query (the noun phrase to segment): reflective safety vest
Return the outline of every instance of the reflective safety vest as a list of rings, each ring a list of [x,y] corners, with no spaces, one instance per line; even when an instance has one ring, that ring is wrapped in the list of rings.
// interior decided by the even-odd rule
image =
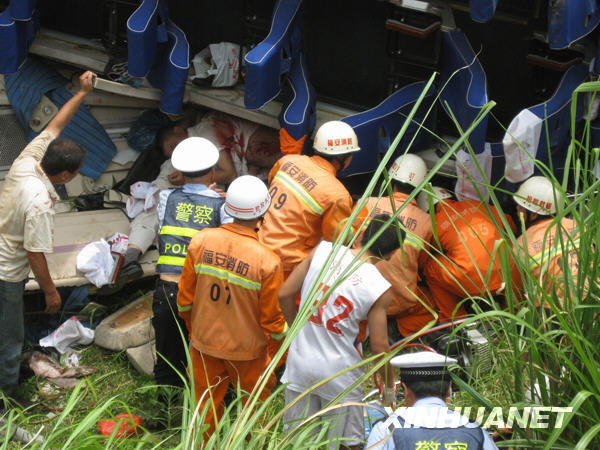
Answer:
[[[405,428],[405,420],[401,417],[396,418],[400,425],[390,425],[390,431],[393,431],[393,438],[396,449],[438,449],[467,450],[482,450],[484,441],[484,431],[479,427],[472,427],[461,426],[453,428],[449,427],[441,428],[429,428],[415,427]]]
[[[167,198],[165,213],[158,239],[160,255],[157,262],[157,272],[168,274],[181,274],[187,252],[188,245],[191,239],[199,230],[210,227],[217,227],[221,225],[220,210],[226,199],[219,197],[210,197],[200,194],[186,193],[181,189],[175,189]]]

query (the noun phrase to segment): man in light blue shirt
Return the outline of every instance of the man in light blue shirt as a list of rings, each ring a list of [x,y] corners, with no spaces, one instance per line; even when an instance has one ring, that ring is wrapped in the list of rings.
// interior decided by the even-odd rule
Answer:
[[[439,449],[466,450],[492,450],[497,448],[489,434],[476,423],[470,422],[468,418],[448,408],[443,398],[450,397],[450,377],[447,366],[456,363],[455,359],[430,352],[420,352],[397,356],[390,361],[392,365],[401,369],[401,379],[408,408],[399,408],[385,421],[377,423],[373,428],[369,436],[366,448],[370,450]]]

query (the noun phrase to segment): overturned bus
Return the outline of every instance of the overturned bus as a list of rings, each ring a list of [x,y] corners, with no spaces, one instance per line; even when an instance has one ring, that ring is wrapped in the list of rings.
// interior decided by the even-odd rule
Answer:
[[[598,111],[582,99],[572,111],[573,90],[600,72],[597,49],[600,8],[595,1],[513,0],[346,0],[226,0],[218,2],[178,0],[0,0],[0,136],[0,181],[27,142],[41,131],[77,88],[75,75],[88,68],[98,74],[97,86],[64,133],[84,146],[89,155],[79,176],[59,190],[62,200],[57,207],[54,253],[47,258],[56,286],[74,286],[88,283],[74,264],[78,253],[86,244],[119,232],[128,233],[130,220],[123,209],[132,182],[153,180],[162,161],[152,145],[157,123],[139,123],[144,111],[160,109],[161,120],[173,122],[208,111],[217,111],[274,130],[282,147],[306,152],[315,127],[328,120],[343,120],[354,128],[362,149],[341,176],[352,193],[359,194],[434,73],[438,73],[396,151],[419,153],[431,168],[447,153],[448,145],[475,120],[491,98],[497,103],[492,115],[481,120],[462,149],[450,156],[440,170],[444,184],[455,189],[460,198],[476,195],[470,179],[495,184],[509,191],[544,165],[561,174],[571,136],[571,121],[581,123],[589,108],[594,116]],[[145,275],[154,274],[157,252],[151,249],[141,260]],[[594,118],[590,134],[593,146],[600,142],[600,126]],[[30,280],[26,289],[38,289],[35,280]]]

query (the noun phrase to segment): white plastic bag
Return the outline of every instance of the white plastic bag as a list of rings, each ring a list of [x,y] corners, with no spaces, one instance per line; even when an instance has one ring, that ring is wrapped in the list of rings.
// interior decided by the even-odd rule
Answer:
[[[111,274],[114,267],[114,261],[111,254],[111,250],[109,245],[103,238],[99,241],[91,242],[82,249],[77,256],[77,270],[83,273],[88,280],[98,288],[109,283]]]
[[[212,75],[214,78],[212,82],[212,87],[228,87],[237,84],[239,73],[239,56],[240,48],[238,44],[224,42],[211,44],[193,57],[192,61],[196,74],[192,79],[198,78],[205,79]]]
[[[45,347],[54,347],[62,354],[72,350],[71,346],[76,344],[87,345],[91,344],[94,339],[94,330],[84,327],[78,319],[74,315],[72,317],[59,326],[54,332],[39,341],[40,346]]]
[[[128,199],[126,205],[126,211],[128,216],[133,219],[142,212],[150,209],[156,205],[156,198],[155,194],[159,191],[159,188],[147,182],[137,182],[131,185],[130,190],[131,195]]]
[[[489,193],[486,187],[489,183],[491,175],[492,161],[491,147],[489,143],[485,143],[484,150],[482,153],[475,155],[477,162],[472,158],[471,154],[463,149],[459,150],[456,155],[456,162],[457,182],[455,188],[456,197],[461,201],[465,199],[480,200],[481,198],[476,189],[477,188],[483,196],[485,201],[489,197]],[[484,170],[485,180],[483,178],[478,165]]]
[[[542,129],[542,119],[537,116],[527,109],[525,109],[515,116],[511,122],[503,139],[503,143],[506,162],[505,173],[506,179],[512,183],[519,183],[530,177],[534,171],[534,162],[536,157],[540,136]]]

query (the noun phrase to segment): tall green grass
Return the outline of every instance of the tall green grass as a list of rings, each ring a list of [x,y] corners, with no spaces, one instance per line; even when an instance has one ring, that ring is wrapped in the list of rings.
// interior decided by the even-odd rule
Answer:
[[[598,163],[599,150],[590,148],[590,121],[582,127],[574,127],[568,154],[568,167],[562,180],[555,180],[559,191],[566,199],[567,189],[577,195],[560,204],[557,219],[570,216],[578,225],[581,245],[577,249],[580,267],[578,277],[573,277],[565,270],[566,299],[561,302],[555,291],[545,292],[539,280],[530,276],[528,258],[518,249],[516,237],[504,219],[495,224],[504,238],[491,252],[498,254],[507,285],[505,305],[497,303],[491,291],[471,299],[466,293],[465,301],[472,302],[478,313],[459,328],[475,321],[486,324],[493,351],[493,365],[490,372],[469,378],[469,383],[458,377],[454,380],[467,395],[465,402],[487,406],[523,406],[532,404],[526,394],[536,383],[541,387],[533,403],[549,406],[573,406],[575,411],[561,429],[532,430],[515,428],[512,437],[500,446],[517,448],[600,448],[597,436],[600,431],[600,355],[599,292],[597,279],[600,206],[597,197],[600,182],[591,173]],[[314,300],[321,298],[320,285],[338,286],[360,263],[360,253],[348,269],[335,279],[329,279],[325,268],[319,275],[279,351],[251,393],[241,393],[238,385],[236,399],[228,405],[212,436],[205,440],[203,423],[206,416],[215,414],[210,401],[201,409],[197,406],[192,377],[183,390],[181,424],[159,433],[142,429],[138,435],[125,439],[99,436],[96,423],[117,411],[130,409],[118,393],[96,405],[76,423],[69,423],[69,415],[81,401],[85,391],[82,384],[74,390],[54,425],[42,430],[23,414],[10,413],[0,427],[6,438],[0,440],[3,448],[20,448],[9,441],[11,427],[19,426],[44,436],[44,444],[33,441],[26,448],[200,448],[223,449],[252,448],[319,448],[327,444],[328,424],[321,415],[310,418],[292,430],[283,430],[283,386],[277,387],[263,403],[259,397],[280,358],[317,307]],[[410,144],[401,150],[397,147],[434,80],[433,75],[383,159],[349,220],[340,226],[338,236],[327,264],[333,264],[353,241],[352,224],[370,196],[383,197],[390,194],[389,181],[385,168],[392,158],[410,150]],[[494,107],[491,101],[467,129],[458,129],[459,139],[452,145],[445,143],[447,151],[414,193],[409,196],[409,201],[427,186],[443,165],[463,145],[473,153],[466,139],[477,125]],[[373,354],[358,365],[365,367],[365,375],[342,393],[327,408],[334,408],[355,386],[363,384],[396,353],[404,349],[400,346],[383,358]],[[490,184],[479,186],[482,198],[489,192],[491,203],[501,210],[503,190]],[[523,281],[525,296],[515,296],[511,288],[510,265],[515,264]],[[579,87],[578,93],[600,91],[600,83],[589,83]],[[398,226],[397,219],[405,205],[398,205],[386,226]],[[550,313],[544,316],[536,307],[538,301],[549,305]],[[422,243],[424,251],[443,259],[429,243]],[[492,267],[479,273],[482,278],[488,277]],[[559,246],[569,245],[566,238],[557,240]],[[552,175],[551,168],[541,167],[548,176]],[[421,332],[434,325],[433,321]],[[375,236],[363,251],[373,243]]]

